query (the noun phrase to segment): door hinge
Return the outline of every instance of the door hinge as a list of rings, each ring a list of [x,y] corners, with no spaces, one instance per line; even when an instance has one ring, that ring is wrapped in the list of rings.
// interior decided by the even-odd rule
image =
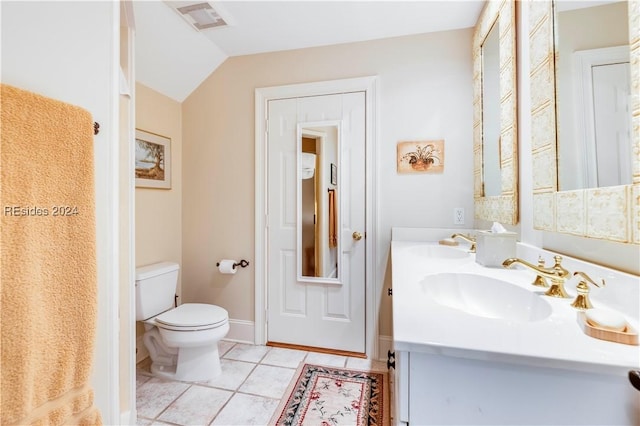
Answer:
[[[393,352],[390,350],[388,350],[387,356],[388,354],[387,363],[387,369],[394,368],[395,370],[395,352]]]
[[[392,288],[388,288],[388,292],[387,290],[388,296],[392,296]]]

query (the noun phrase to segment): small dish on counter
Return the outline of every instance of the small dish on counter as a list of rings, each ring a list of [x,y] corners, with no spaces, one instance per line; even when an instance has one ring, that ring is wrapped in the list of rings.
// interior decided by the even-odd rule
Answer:
[[[579,325],[585,334],[591,337],[602,340],[629,345],[638,345],[639,343],[637,330],[625,321],[624,327],[616,329],[615,330],[609,327],[600,325],[597,322],[595,323],[589,319],[590,313],[589,311],[582,311],[577,314]],[[599,311],[594,309],[593,311]]]

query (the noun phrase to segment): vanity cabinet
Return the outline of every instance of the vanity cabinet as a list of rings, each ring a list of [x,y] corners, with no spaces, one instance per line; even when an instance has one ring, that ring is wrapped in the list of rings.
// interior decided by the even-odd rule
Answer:
[[[393,344],[395,355],[393,423],[400,425],[486,424],[591,425],[640,425],[640,395],[628,381],[628,371],[640,369],[640,347],[591,338],[581,330],[571,300],[576,297],[575,282],[567,283],[566,289],[571,298],[548,297],[531,285],[536,273],[528,270],[484,267],[475,261],[475,255],[462,248],[442,246],[432,241],[416,241],[418,231],[404,232],[394,229],[391,247],[393,295]],[[607,277],[606,288],[592,290],[592,302],[596,306],[621,312],[633,328],[638,329],[640,290],[637,277],[564,256],[562,263],[569,271],[583,271],[593,277]],[[515,257],[522,259],[553,258],[555,254],[518,242]],[[445,229],[432,238],[437,241],[452,233]],[[411,235],[412,240],[401,240],[404,234]]]
[[[597,374],[592,367],[590,372],[516,364],[485,359],[473,359],[419,352],[396,351],[396,373],[395,394],[396,414],[395,425],[433,425],[456,424],[490,425],[501,424],[578,425],[583,424],[640,425],[640,394],[630,386],[625,374]],[[478,358],[493,358],[477,353]]]

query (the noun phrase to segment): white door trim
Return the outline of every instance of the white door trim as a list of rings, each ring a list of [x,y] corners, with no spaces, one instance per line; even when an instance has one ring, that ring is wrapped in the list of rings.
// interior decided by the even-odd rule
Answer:
[[[120,117],[119,104],[120,6],[118,1],[111,4],[111,33],[110,40],[115,44],[110,47],[110,56],[109,87],[105,88],[109,94],[108,115],[99,121],[102,125],[99,133],[94,139],[94,156],[102,161],[94,163],[95,179],[95,199],[97,282],[97,311],[92,373],[90,381],[94,391],[94,404],[101,413],[103,424],[114,424],[120,421],[121,416],[119,372],[121,367],[128,368],[120,364],[120,323],[119,319],[120,289],[119,285],[120,263],[120,252],[119,247],[121,235],[120,228],[121,224],[119,176],[120,170]],[[135,394],[135,386],[131,391]]]
[[[122,355],[122,362],[119,369],[128,369],[128,383],[120,383],[121,390],[128,385],[128,409],[123,410],[122,403],[120,407],[120,424],[135,424],[137,418],[136,397],[136,329],[135,314],[136,310],[135,297],[135,181],[133,169],[135,156],[135,66],[135,20],[132,2],[119,2],[121,15],[120,34],[121,49],[125,48],[126,59],[127,67],[120,66],[121,71],[125,77],[127,84],[127,92],[120,91],[120,97],[127,99],[127,117],[124,123],[120,122],[121,131],[126,125],[127,139],[121,143],[121,149],[129,151],[120,159],[121,174],[129,177],[126,184],[120,184],[121,197],[126,198],[127,217],[126,222],[126,227],[120,227],[121,231],[120,235],[122,247],[125,247],[126,259],[122,256],[120,261],[121,277],[123,268],[128,284],[128,293],[120,296],[119,308],[122,312],[118,315],[121,322],[125,316],[128,326],[128,342],[124,343],[125,333],[120,334],[120,347],[128,347],[128,354]],[[127,33],[123,41],[123,29]],[[127,160],[125,165],[122,160],[124,156]],[[123,329],[127,326],[120,324]]]
[[[361,91],[365,92],[365,142],[366,156],[365,160],[366,200],[366,222],[365,237],[366,253],[365,286],[366,290],[365,299],[366,306],[365,325],[366,353],[369,358],[378,359],[378,310],[381,292],[378,288],[378,281],[374,265],[378,226],[377,219],[377,182],[376,178],[377,162],[377,76],[260,88],[255,89],[255,268],[255,343],[261,345],[267,342],[266,320],[267,248],[267,179],[266,149],[267,137],[267,104],[270,100],[335,94]]]

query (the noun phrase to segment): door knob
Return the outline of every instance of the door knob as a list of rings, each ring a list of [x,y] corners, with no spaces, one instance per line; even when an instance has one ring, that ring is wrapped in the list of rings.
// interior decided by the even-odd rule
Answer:
[[[352,238],[356,241],[358,241],[362,239],[362,234],[359,232],[355,231],[354,233],[353,231]]]

